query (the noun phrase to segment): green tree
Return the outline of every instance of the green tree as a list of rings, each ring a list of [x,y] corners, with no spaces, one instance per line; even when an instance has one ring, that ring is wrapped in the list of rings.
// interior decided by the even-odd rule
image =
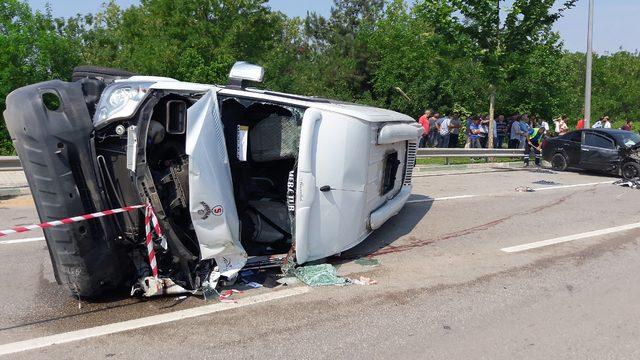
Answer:
[[[51,79],[66,79],[70,77],[72,70],[80,61],[80,43],[68,33],[64,21],[53,19],[50,12],[33,12],[25,2],[14,0],[0,1],[0,109],[5,110],[5,100],[8,93],[19,87],[34,83]],[[3,119],[0,129],[0,151],[4,154],[13,152],[13,148]]]

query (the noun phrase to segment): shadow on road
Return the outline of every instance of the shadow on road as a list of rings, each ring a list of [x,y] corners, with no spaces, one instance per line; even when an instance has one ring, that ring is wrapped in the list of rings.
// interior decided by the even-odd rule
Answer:
[[[339,257],[336,256],[329,259],[331,263],[338,264],[359,258],[369,256],[373,254],[377,251],[391,245],[400,238],[410,233],[415,227],[425,216],[430,210],[433,204],[432,198],[422,195],[412,195],[409,201],[417,201],[410,205],[408,204],[401,210],[399,214],[390,219],[380,228],[376,230],[365,240],[360,244],[353,248],[342,253]]]

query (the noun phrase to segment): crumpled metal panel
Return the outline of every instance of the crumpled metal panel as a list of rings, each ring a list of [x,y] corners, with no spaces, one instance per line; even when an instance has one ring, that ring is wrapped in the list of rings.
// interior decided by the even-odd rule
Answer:
[[[235,204],[232,180],[215,89],[212,89],[188,109],[186,151],[189,156],[189,209],[194,228],[200,245],[201,259],[215,259],[219,274],[230,278],[236,276],[238,272],[246,263],[247,255],[240,242],[239,231],[239,220]]]

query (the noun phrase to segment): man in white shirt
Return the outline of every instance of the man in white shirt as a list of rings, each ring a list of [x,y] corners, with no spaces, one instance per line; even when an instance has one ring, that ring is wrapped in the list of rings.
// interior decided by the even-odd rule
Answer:
[[[541,119],[541,127],[544,127],[546,132],[548,132],[550,129],[550,127],[547,121],[543,119]]]
[[[603,126],[603,122],[601,118],[600,120],[599,120],[595,123],[593,123],[595,124],[591,127],[595,129],[596,128],[602,128]]]
[[[608,116],[604,116],[603,121],[602,127],[607,129],[611,129],[612,125],[611,124]]]
[[[442,148],[448,148],[449,144],[450,134],[450,129],[449,127],[451,119],[447,116],[442,117],[444,118],[439,119],[436,123],[437,128],[438,132],[438,140],[437,147]]]

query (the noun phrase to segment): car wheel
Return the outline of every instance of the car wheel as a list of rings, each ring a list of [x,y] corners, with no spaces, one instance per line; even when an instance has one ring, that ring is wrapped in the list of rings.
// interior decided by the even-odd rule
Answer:
[[[633,162],[628,162],[624,164],[623,163],[621,170],[622,176],[623,178],[628,180],[633,179],[640,177],[640,164]]]
[[[561,153],[557,153],[552,157],[551,162],[553,170],[559,171],[563,171],[566,170],[567,166],[567,161],[566,157],[562,154]]]

